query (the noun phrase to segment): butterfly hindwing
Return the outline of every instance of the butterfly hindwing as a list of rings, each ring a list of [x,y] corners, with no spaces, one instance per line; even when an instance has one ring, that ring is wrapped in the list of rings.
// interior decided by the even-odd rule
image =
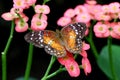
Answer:
[[[82,46],[82,38],[84,37],[86,29],[86,25],[83,23],[73,23],[75,24],[71,24],[65,27],[61,30],[61,34],[64,42],[65,44],[66,49],[70,52],[73,53],[80,53]]]
[[[40,48],[44,47],[45,51],[49,54],[59,57],[62,57],[66,55],[66,52],[64,46],[62,45],[60,40],[57,35],[54,31],[46,30],[42,31],[40,31],[36,32],[38,31],[28,33],[27,35],[26,33],[25,40],[30,43],[31,43],[36,46]]]

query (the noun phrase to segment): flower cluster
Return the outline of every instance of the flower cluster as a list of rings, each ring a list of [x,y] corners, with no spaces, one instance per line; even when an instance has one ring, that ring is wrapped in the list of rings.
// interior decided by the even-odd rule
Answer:
[[[57,23],[59,26],[63,26],[62,27],[74,22],[82,22],[86,23],[87,27],[90,27],[91,23],[91,20],[94,20],[98,22],[96,23],[98,24],[94,25],[94,29],[93,27],[96,37],[102,38],[110,36],[114,37],[112,38],[120,39],[120,27],[119,25],[120,23],[116,21],[120,19],[120,3],[116,2],[111,3],[107,5],[108,4],[104,5],[96,4],[98,3],[94,0],[86,0],[86,3],[83,5],[77,5],[73,10],[72,8],[68,9],[65,11],[63,16],[59,19],[58,19]],[[88,34],[89,30],[87,28],[86,32],[86,36]]]
[[[120,23],[118,22],[119,23],[111,22],[113,23],[107,22],[103,23],[101,22],[97,22],[95,26],[94,25],[94,30],[96,37],[103,38],[105,38],[111,36],[113,38],[120,39]]]
[[[9,21],[14,20],[16,25],[15,30],[18,32],[22,32],[27,31],[27,30],[29,27],[28,23],[27,23],[29,19],[23,12],[24,10],[30,8],[28,7],[32,6],[34,7],[35,15],[33,17],[31,21],[31,29],[34,30],[44,30],[46,28],[47,24],[47,18],[46,14],[49,14],[50,10],[50,9],[47,5],[43,4],[45,5],[35,5],[36,1],[37,0],[13,0],[13,8],[11,8],[10,12],[3,13],[1,17],[6,20]]]
[[[60,64],[64,65],[71,77],[78,77],[80,74],[80,69],[78,64],[75,60],[72,53],[67,52],[67,55],[65,57],[59,58],[58,57],[58,62],[59,60]],[[90,47],[88,43],[87,45],[84,41],[83,43],[82,50],[80,54],[82,57],[82,68],[83,68],[86,75],[91,72],[91,65],[87,57],[87,54],[86,49],[87,51]]]

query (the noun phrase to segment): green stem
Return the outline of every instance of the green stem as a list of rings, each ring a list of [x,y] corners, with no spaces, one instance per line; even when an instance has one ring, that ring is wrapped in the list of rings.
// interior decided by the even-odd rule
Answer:
[[[43,0],[43,5],[44,5],[51,0]]]
[[[11,43],[13,37],[14,29],[14,21],[12,21],[11,25],[11,29],[10,33],[6,46],[4,50],[1,54],[2,54],[2,80],[6,80],[7,78],[7,71],[6,73],[7,69],[7,65],[6,60],[7,62],[6,58],[7,52]]]
[[[60,68],[54,72],[46,77],[46,79],[48,79],[54,76],[63,71],[67,71],[66,70],[65,68]]]
[[[97,59],[98,57],[98,53],[93,40],[93,27],[96,22],[97,21],[94,21],[90,28],[90,31],[89,36],[90,37],[86,38],[89,43],[90,43],[91,49],[93,53],[95,58]]]
[[[46,72],[41,80],[46,80],[46,78],[49,73],[51,69],[53,64],[55,61],[56,60],[54,56],[52,56],[48,67],[46,71]]]
[[[61,72],[66,71],[66,70],[65,66],[64,69],[61,65],[60,68],[46,77],[46,79],[48,79],[56,75]],[[83,65],[78,66],[82,69],[83,69],[82,66]]]
[[[118,80],[115,72],[114,67],[112,55],[112,46],[111,48],[112,42],[112,37],[110,35],[108,38],[108,48],[109,58],[111,71],[113,78],[113,80]]]
[[[33,49],[33,45],[31,44],[29,44],[29,50],[27,63],[26,69],[25,73],[24,80],[29,80],[30,73],[32,62]]]

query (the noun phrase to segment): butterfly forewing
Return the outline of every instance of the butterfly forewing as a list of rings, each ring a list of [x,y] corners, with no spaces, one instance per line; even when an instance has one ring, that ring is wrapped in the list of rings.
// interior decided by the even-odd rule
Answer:
[[[64,42],[65,44],[66,49],[70,52],[75,53],[80,53],[82,46],[82,40],[81,40],[84,36],[86,28],[85,24],[81,23],[73,23],[75,24],[71,24],[65,27],[61,30],[61,34]]]
[[[31,32],[26,35],[25,38],[26,41],[31,43],[36,46],[41,48],[42,46],[46,49],[44,50],[49,54],[59,57],[62,57],[66,55],[66,52],[64,46],[62,45],[60,40],[55,32],[49,30],[45,30],[43,31],[35,32]],[[39,45],[43,45],[41,46]]]
[[[44,46],[43,37],[44,32],[42,31],[37,32],[39,31],[33,32],[35,31],[31,32],[30,32],[25,35],[25,37],[24,37],[27,42],[31,43],[35,46],[41,48],[45,47]]]

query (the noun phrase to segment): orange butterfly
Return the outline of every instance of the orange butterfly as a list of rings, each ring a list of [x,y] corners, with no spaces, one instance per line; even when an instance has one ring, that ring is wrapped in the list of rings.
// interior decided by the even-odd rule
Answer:
[[[40,48],[44,48],[47,53],[53,55],[57,57],[64,57],[66,54],[66,50],[67,50],[72,53],[80,53],[82,46],[82,38],[84,37],[86,29],[86,25],[83,23],[77,22],[79,23],[74,23],[62,28],[62,29],[59,33],[49,30],[38,31],[34,31],[30,32],[25,35],[25,40],[30,43],[31,43],[36,46]]]

